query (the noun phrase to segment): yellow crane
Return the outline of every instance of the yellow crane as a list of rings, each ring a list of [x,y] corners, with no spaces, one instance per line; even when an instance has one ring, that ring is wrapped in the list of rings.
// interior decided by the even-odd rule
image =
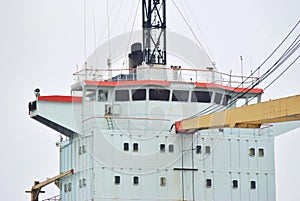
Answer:
[[[228,127],[233,128],[260,128],[261,125],[265,123],[275,123],[280,122],[295,121],[300,120],[300,95],[295,95],[297,96],[292,96],[268,101],[255,104],[232,109],[196,117],[175,122],[175,128],[177,133],[191,133],[200,130],[212,128],[224,128]]]
[[[42,182],[35,181],[33,186],[30,191],[26,191],[26,193],[31,193],[31,201],[38,201],[39,192],[40,193],[44,193],[44,191],[41,191],[42,188],[48,185],[53,182],[55,182],[62,178],[66,176],[74,173],[73,169],[66,172],[60,174],[52,178],[46,180]]]

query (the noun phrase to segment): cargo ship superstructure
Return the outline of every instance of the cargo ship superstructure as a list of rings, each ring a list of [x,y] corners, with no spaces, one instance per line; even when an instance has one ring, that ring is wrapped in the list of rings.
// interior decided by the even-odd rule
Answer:
[[[274,152],[274,138],[272,125],[256,129],[226,128],[214,128],[187,133],[176,132],[174,122],[188,118],[198,113],[204,114],[209,113],[211,108],[222,110],[260,102],[263,90],[258,88],[246,88],[244,78],[218,72],[214,64],[193,69],[185,68],[179,65],[171,65],[167,63],[166,41],[165,0],[144,1],[143,0],[143,44],[137,43],[132,44],[129,56],[129,67],[125,69],[111,68],[109,60],[107,69],[92,68],[87,63],[81,71],[75,73],[76,83],[71,86],[71,96],[42,96],[36,91],[37,99],[29,103],[29,111],[32,118],[59,132],[64,136],[58,144],[60,151],[60,173],[72,170],[72,174],[65,175],[57,181],[60,191],[60,201],[88,200],[92,201],[113,200],[127,201],[134,200],[167,200],[171,201],[180,200],[244,200],[276,200]],[[251,77],[249,82],[254,82],[257,78]]]

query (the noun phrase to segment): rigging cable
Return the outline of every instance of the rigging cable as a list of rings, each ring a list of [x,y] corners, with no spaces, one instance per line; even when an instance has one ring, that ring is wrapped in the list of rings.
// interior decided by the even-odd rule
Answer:
[[[126,48],[126,53],[125,51],[124,59],[122,64],[122,68],[124,68],[126,59],[127,58],[127,54],[128,50],[132,35],[134,27],[134,26],[138,12],[138,10],[140,3],[141,0],[139,0],[136,8],[134,19],[131,27],[130,34]]]
[[[107,20],[108,35],[108,46],[109,54],[108,59],[110,59],[112,55],[111,54],[111,50],[110,35],[110,25],[109,10],[109,0],[106,1],[106,6]]]
[[[204,50],[205,50],[202,45],[200,41],[196,35],[194,31],[190,25],[189,24],[186,18],[185,18],[183,14],[180,10],[177,5],[174,1],[175,0],[172,0],[172,2],[180,15],[188,27],[195,39],[200,47]],[[211,64],[213,65],[212,59],[211,58],[206,51],[204,51],[207,56],[210,60]]]
[[[297,22],[297,23],[288,34],[275,49],[251,74],[241,83],[236,87],[235,87],[233,91],[228,94],[228,95],[232,94],[235,89],[237,89],[249,79],[258,71],[259,71],[262,66],[267,62],[291,35],[297,27],[299,25],[300,21]],[[272,69],[278,61],[265,73],[265,74],[260,77],[264,77],[263,79],[261,78],[255,81],[259,81],[258,83],[256,82],[256,83],[249,86],[251,88],[246,89],[243,94],[237,94],[234,96],[233,97],[233,101],[231,101],[231,103],[229,107],[233,105],[237,100],[247,93],[256,86],[263,80],[266,78],[265,75],[270,75],[269,72],[272,71],[273,73]],[[195,114],[188,118],[191,118],[205,114],[210,112],[214,110],[217,110],[222,109],[220,105],[212,105]],[[279,60],[288,52],[291,47],[291,45],[280,58]],[[298,37],[297,36],[296,41],[299,37],[299,34]],[[295,41],[291,44],[293,45]],[[227,105],[226,110],[228,107]]]

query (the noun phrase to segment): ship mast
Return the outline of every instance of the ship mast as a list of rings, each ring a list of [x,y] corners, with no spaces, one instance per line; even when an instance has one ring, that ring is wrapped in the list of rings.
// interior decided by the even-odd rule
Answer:
[[[157,64],[166,65],[166,9],[165,0],[142,0],[143,8],[143,36],[143,46],[144,60],[146,64]]]

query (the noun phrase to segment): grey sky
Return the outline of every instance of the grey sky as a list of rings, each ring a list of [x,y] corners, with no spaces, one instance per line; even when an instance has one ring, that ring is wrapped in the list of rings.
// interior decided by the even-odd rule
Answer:
[[[8,1],[0,0],[0,80],[2,87],[0,123],[1,138],[0,143],[0,171],[1,179],[0,188],[1,196],[0,200],[15,200],[22,201],[29,200],[29,196],[23,192],[31,187],[35,179],[41,180],[59,173],[58,150],[54,143],[59,139],[59,134],[29,118],[27,108],[27,103],[34,98],[33,90],[39,86],[42,95],[69,94],[69,86],[74,83],[72,75],[76,70],[76,64],[82,65],[85,58],[84,46],[83,5],[83,0],[72,1],[44,0],[12,0]],[[229,73],[232,68],[234,74],[240,74],[240,55],[244,56],[244,73],[248,74],[262,62],[300,19],[300,1],[296,0],[215,0],[211,1],[195,0],[174,0],[178,6],[183,6],[186,13],[197,36],[206,43],[210,53],[216,62],[219,70]],[[276,169],[277,200],[299,201],[300,197],[299,185],[300,175],[299,149],[300,129],[279,137],[275,141],[276,149],[275,153]],[[99,45],[108,39],[107,35],[106,0],[87,0],[87,56],[91,53],[95,45],[94,40],[94,32],[96,35],[96,44]],[[131,29],[132,20],[138,0],[111,0],[109,6],[112,11],[110,18],[111,37],[115,36]],[[298,61],[289,71],[265,92],[264,100],[299,94],[300,90],[300,62]],[[170,0],[168,0],[168,29],[187,36],[192,37]],[[57,190],[52,186],[45,189],[47,193],[46,197],[57,194]],[[140,10],[134,29],[141,28]],[[191,7],[201,31],[197,27],[189,11]],[[125,27],[129,15],[129,24]],[[93,27],[95,15],[95,32]]]

